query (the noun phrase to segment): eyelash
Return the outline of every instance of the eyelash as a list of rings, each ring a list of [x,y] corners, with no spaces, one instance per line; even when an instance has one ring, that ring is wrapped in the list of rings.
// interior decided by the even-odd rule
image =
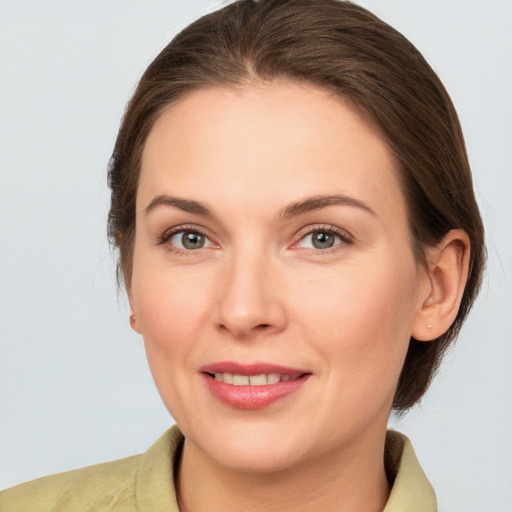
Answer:
[[[334,252],[341,245],[349,245],[353,243],[353,237],[345,231],[333,225],[316,225],[303,228],[298,234],[298,241],[293,243],[291,249],[298,250],[297,245],[307,237],[317,233],[325,233],[339,238],[340,242],[332,247],[323,249],[313,248],[304,249],[313,254],[328,254]],[[204,248],[183,250],[169,244],[169,242],[175,234],[184,233],[197,234],[202,236],[209,240],[211,244],[216,245],[206,233],[196,225],[181,225],[173,228],[165,232],[158,240],[158,245],[163,245],[167,244],[169,250],[179,255],[191,255],[201,253]]]
[[[214,245],[216,245],[206,233],[196,225],[181,225],[170,229],[163,234],[158,240],[158,245],[166,245],[168,250],[173,252],[178,255],[193,255],[198,254],[202,252],[203,248],[192,250],[181,249],[171,245],[169,242],[175,234],[184,233],[197,234],[202,236],[206,239],[210,241]]]
[[[323,249],[313,248],[306,248],[312,254],[317,254],[321,255],[330,254],[338,250],[341,245],[351,245],[354,241],[353,237],[345,231],[333,225],[316,225],[314,226],[309,226],[300,231],[298,235],[298,241],[292,245],[292,249],[297,247],[296,246],[301,242],[315,233],[323,233],[335,236],[335,237],[339,238],[340,242],[332,247]]]

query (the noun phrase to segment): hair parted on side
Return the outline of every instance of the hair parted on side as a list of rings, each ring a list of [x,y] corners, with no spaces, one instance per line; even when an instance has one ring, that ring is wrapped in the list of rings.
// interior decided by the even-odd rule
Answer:
[[[478,293],[485,257],[483,227],[473,190],[471,173],[462,132],[454,106],[440,80],[416,48],[401,34],[364,8],[343,0],[239,0],[199,19],[183,30],[166,46],[145,71],[127,107],[109,166],[109,185],[111,189],[111,206],[108,222],[109,237],[120,253],[119,274],[123,276],[126,287],[130,289],[135,231],[135,208],[142,153],[148,134],[165,109],[185,95],[195,90],[213,86],[240,87],[259,81],[269,82],[278,79],[306,82],[329,90],[371,122],[387,142],[396,162],[398,176],[407,205],[412,247],[418,261],[423,262],[426,247],[436,245],[451,229],[462,228],[470,237],[470,266],[468,280],[456,320],[445,334],[430,343],[411,340],[394,401],[395,411],[405,411],[420,399],[426,390],[447,348],[457,335]]]

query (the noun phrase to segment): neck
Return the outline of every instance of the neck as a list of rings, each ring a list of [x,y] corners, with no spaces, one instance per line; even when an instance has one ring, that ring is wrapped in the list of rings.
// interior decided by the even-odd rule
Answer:
[[[241,472],[219,465],[189,441],[185,441],[181,463],[176,483],[180,512],[223,512],[227,510],[243,510],[274,512],[322,510],[380,512],[384,509],[390,491],[384,467],[384,432],[379,441],[361,446],[361,443],[337,450],[283,470],[266,473]]]

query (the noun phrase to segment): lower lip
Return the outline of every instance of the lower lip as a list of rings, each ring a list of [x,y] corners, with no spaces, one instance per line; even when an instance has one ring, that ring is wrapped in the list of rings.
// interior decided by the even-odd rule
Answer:
[[[305,375],[291,381],[285,381],[274,384],[257,386],[245,385],[237,386],[218,381],[213,378],[208,374],[202,374],[211,393],[222,402],[232,407],[240,409],[258,409],[263,408],[282,398],[299,390],[309,377],[309,375]]]

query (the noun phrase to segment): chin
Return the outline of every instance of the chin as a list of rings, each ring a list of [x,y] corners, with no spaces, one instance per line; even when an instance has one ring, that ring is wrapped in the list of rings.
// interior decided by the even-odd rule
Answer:
[[[277,433],[275,427],[267,428],[263,425],[254,423],[249,425],[239,425],[226,428],[218,427],[215,431],[209,430],[207,436],[198,432],[192,433],[190,437],[185,433],[188,439],[211,460],[229,470],[254,473],[275,473],[286,469],[298,462],[302,457],[304,435],[296,435],[284,429]]]
[[[279,450],[275,445],[264,446],[260,445],[245,445],[233,445],[226,449],[222,450],[218,453],[212,453],[212,458],[215,457],[215,462],[229,470],[245,473],[262,474],[272,474],[287,470],[296,463],[300,456],[296,451],[290,450]]]

